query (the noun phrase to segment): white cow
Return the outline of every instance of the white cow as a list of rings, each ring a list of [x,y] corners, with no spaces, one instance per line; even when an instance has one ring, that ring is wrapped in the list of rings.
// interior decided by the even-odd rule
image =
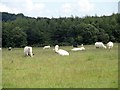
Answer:
[[[84,51],[85,49],[82,43],[80,48],[76,48],[70,49],[73,51]]]
[[[96,48],[105,48],[106,50],[106,46],[101,42],[96,42],[95,45]]]
[[[81,51],[85,50],[85,47],[84,46],[80,48],[83,50]]]
[[[1,48],[0,48],[1,51],[3,49]]]
[[[32,52],[32,48],[33,47],[27,46],[25,47],[24,48],[24,55],[26,56],[30,55],[29,56],[33,57],[34,54]]]
[[[44,46],[43,49],[50,49],[50,46]]]
[[[74,48],[70,50],[74,51],[81,51],[83,49],[79,48]]]
[[[60,49],[59,48],[58,44],[57,46],[56,44],[54,51],[55,49],[55,52],[62,56],[69,56],[69,54],[66,50]]]
[[[111,41],[107,43],[108,50],[109,48],[110,50],[113,46],[114,45],[113,42],[111,42]]]

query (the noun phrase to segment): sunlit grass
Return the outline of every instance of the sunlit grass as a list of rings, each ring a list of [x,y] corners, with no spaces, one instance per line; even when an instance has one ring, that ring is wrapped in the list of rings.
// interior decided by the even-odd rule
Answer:
[[[66,50],[70,52],[70,56],[61,56],[56,53],[53,51],[53,47],[50,49],[45,49],[33,47],[34,56],[33,58],[29,57],[24,57],[23,52],[23,48],[15,48],[11,51],[6,50],[8,49],[3,49],[3,87],[8,88],[15,88],[19,87],[28,88],[117,88],[118,86],[118,47],[116,43],[114,47],[112,50],[98,49],[94,49],[96,48],[92,45],[85,45],[86,51],[79,51],[77,52],[69,51],[73,48],[70,46],[59,47]]]

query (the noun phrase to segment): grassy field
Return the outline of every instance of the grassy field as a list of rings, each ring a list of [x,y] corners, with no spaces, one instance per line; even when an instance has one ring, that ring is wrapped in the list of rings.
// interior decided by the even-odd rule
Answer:
[[[23,48],[15,48],[11,51],[9,51],[5,48],[1,51],[3,51],[2,55],[3,59],[2,61],[3,65],[2,77],[3,87],[6,88],[117,88],[118,86],[118,46],[116,43],[112,50],[98,49],[94,49],[96,48],[92,45],[85,45],[86,51],[82,51],[74,52],[69,50],[72,49],[72,46],[67,46],[61,47],[63,46],[59,47],[66,50],[70,52],[70,56],[61,56],[59,55],[53,51],[53,47],[50,49],[46,49],[44,51],[41,47],[37,48],[33,47],[34,56],[33,58],[29,57],[24,57],[23,52]]]

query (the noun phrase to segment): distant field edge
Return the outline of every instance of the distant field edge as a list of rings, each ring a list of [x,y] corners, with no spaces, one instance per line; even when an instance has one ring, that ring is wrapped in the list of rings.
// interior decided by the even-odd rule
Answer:
[[[0,90],[119,90],[119,88],[3,88]]]

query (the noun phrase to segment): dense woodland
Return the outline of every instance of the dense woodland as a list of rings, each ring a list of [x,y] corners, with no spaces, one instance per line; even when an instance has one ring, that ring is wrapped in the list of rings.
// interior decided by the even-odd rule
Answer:
[[[108,41],[119,42],[120,42],[120,14],[113,14],[110,16],[104,16],[98,17],[97,15],[95,16],[86,16],[81,18],[81,17],[76,16],[66,17],[52,18],[40,17],[36,18],[24,16],[22,13],[15,15],[17,14],[11,14],[6,12],[0,12],[0,14],[2,13],[2,46],[5,47],[23,47],[27,45],[32,46],[38,46],[51,45],[51,46],[56,44],[63,45],[68,45],[79,44],[77,45],[84,44],[93,44],[97,41],[101,41],[105,43],[105,45]]]

